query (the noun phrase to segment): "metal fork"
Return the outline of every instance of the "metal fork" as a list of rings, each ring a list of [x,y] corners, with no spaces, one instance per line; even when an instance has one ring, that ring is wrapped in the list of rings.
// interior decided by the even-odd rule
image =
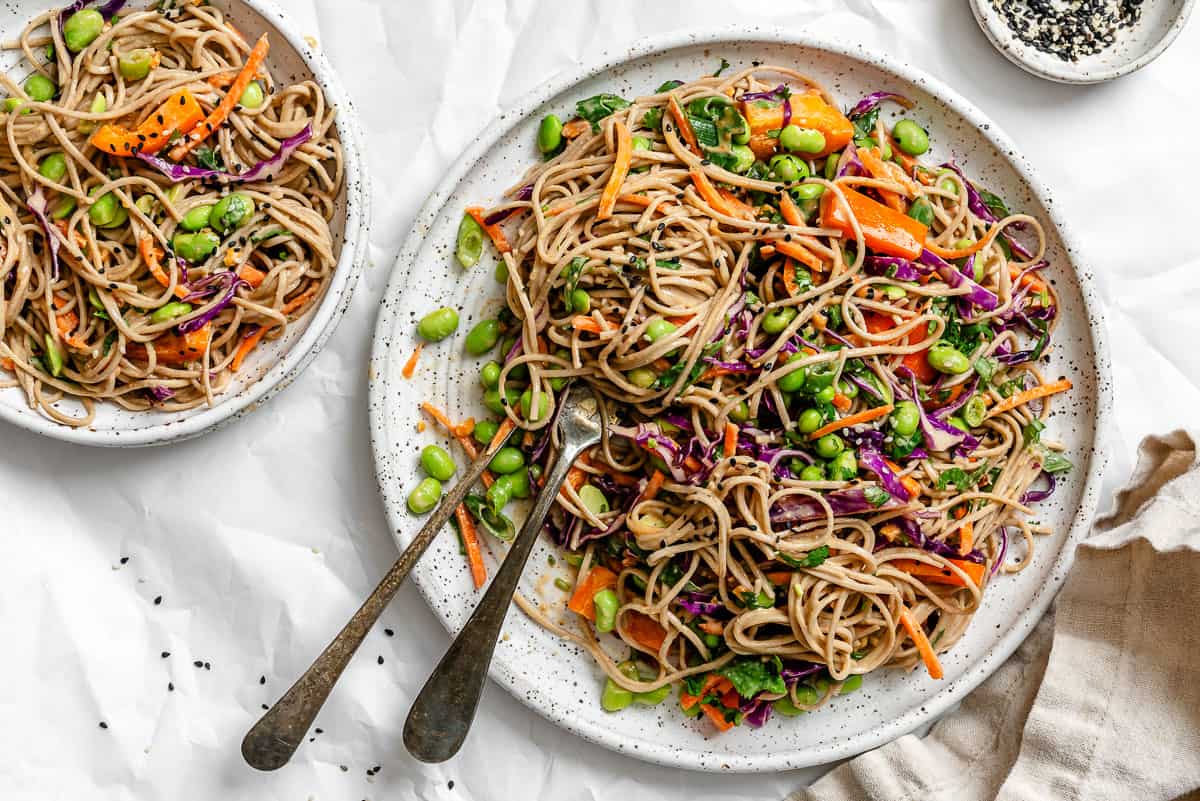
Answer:
[[[424,762],[444,762],[458,751],[466,738],[476,711],[501,628],[524,567],[546,517],[573,463],[582,452],[600,440],[602,425],[601,409],[592,391],[585,387],[574,387],[561,400],[563,407],[559,415],[560,453],[531,511],[483,598],[421,690],[408,715],[403,734],[404,742],[411,755]]]

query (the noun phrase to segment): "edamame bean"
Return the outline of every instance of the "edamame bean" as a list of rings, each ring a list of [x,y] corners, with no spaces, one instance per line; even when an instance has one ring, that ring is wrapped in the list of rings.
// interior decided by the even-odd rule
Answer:
[[[530,494],[530,487],[528,473],[524,469],[513,473],[499,476],[494,484],[503,484],[510,497],[520,499],[528,498]]]
[[[118,56],[118,69],[123,78],[128,81],[135,81],[145,79],[152,68],[157,65],[158,53],[152,48],[139,48]]]
[[[486,389],[494,388],[498,385],[500,376],[502,369],[501,365],[495,361],[490,361],[481,368],[480,375],[480,383]]]
[[[408,507],[412,513],[420,515],[427,513],[435,507],[440,499],[442,491],[442,483],[434,477],[426,477],[411,492],[407,501]]]
[[[836,389],[831,385],[822,388],[815,393],[814,398],[817,402],[826,404],[831,403],[837,394]]]
[[[911,401],[902,401],[897,403],[890,417],[890,423],[893,431],[903,437],[909,437],[915,433],[920,423],[920,415],[915,403]]]
[[[220,199],[211,210],[209,224],[221,234],[227,234],[234,230],[247,221],[253,215],[255,208],[254,201],[247,195],[235,192]]]
[[[806,711],[801,709],[794,704],[787,695],[774,701],[772,705],[775,712],[781,715],[789,717],[798,716]]]
[[[901,151],[912,156],[920,156],[929,150],[929,140],[927,132],[918,124],[908,119],[901,119],[895,123],[892,133]]]
[[[824,192],[825,188],[823,184],[815,183],[805,183],[791,189],[791,192],[794,198],[800,202],[815,200],[821,196]]]
[[[836,178],[839,164],[841,159],[841,153],[837,152],[827,156],[824,167],[823,174],[826,180],[832,181]]]
[[[462,267],[468,269],[472,267],[478,262],[483,250],[483,241],[484,231],[478,222],[469,214],[464,214],[457,232],[455,256]],[[498,273],[502,265],[505,269],[504,279],[497,277],[498,282],[507,281],[507,266],[500,260],[496,269]]]
[[[48,102],[57,94],[58,88],[54,82],[40,73],[36,73],[28,77],[23,87],[26,94],[32,101],[41,102]]]
[[[963,419],[969,426],[974,427],[981,425],[986,417],[987,409],[986,401],[982,395],[976,394],[968,401],[963,410]]]
[[[633,703],[633,693],[617,685],[611,678],[607,678],[602,692],[601,703],[602,709],[607,712],[613,713],[623,710]]]
[[[23,99],[15,97],[8,97],[0,104],[0,108],[6,113],[12,114],[18,111],[25,103]],[[27,114],[32,113],[32,109],[27,109],[20,113]]]
[[[938,188],[951,193],[956,197],[958,194],[958,183],[954,178],[947,176],[938,181]]]
[[[64,357],[61,349],[54,338],[48,333],[44,335],[46,365],[51,375],[57,377],[62,374],[64,363]]]
[[[487,501],[489,505],[496,514],[499,514],[503,509],[512,499],[512,487],[510,482],[503,480],[505,477],[501,476],[486,490],[485,495]]]
[[[945,343],[939,343],[931,347],[927,355],[927,360],[931,367],[940,372],[953,375],[965,373],[972,369],[969,359],[957,349]]]
[[[629,382],[635,386],[644,389],[649,388],[654,385],[658,378],[657,374],[653,369],[646,367],[639,367],[631,370],[626,373],[626,377]]]
[[[558,150],[562,143],[563,138],[562,134],[563,124],[558,115],[550,114],[541,121],[537,136],[537,144],[539,151],[543,154],[549,154]]]
[[[531,389],[527,389],[520,395],[520,406],[522,417],[529,422],[536,422],[545,419],[548,413],[549,397],[546,392],[540,393],[538,407],[535,414],[531,416],[532,404],[532,393]]]
[[[797,425],[799,431],[803,433],[811,433],[821,427],[823,420],[821,413],[815,409],[810,408],[803,411],[798,418]]]
[[[503,398],[497,388],[492,388],[485,391],[483,399],[484,405],[495,414],[504,415],[508,407],[519,404],[521,391],[510,383],[505,385],[505,393]]]
[[[815,394],[824,388],[832,386],[834,377],[834,370],[827,364],[816,365],[811,369],[805,385],[805,391],[811,394]],[[799,358],[799,356],[795,356],[792,358]]]
[[[51,181],[56,183],[60,183],[66,174],[67,170],[66,158],[62,152],[54,152],[44,157],[39,165],[39,174]]]
[[[834,457],[829,466],[829,475],[832,480],[838,480],[847,481],[855,477],[858,472],[857,458],[853,452],[849,450],[843,450]]]
[[[578,314],[585,314],[589,312],[591,308],[591,299],[589,294],[585,289],[577,288],[570,293],[570,304],[573,311]]]
[[[784,182],[792,182],[802,180],[809,176],[809,169],[805,162],[790,154],[779,154],[772,157],[769,163],[770,172],[774,179]]]
[[[845,443],[839,435],[831,433],[824,436],[817,440],[815,448],[818,455],[825,459],[832,459],[842,452],[845,447]]]
[[[204,261],[219,246],[220,241],[216,234],[210,231],[203,231],[195,233],[176,233],[172,239],[172,246],[175,254],[194,264]]]
[[[718,634],[706,633],[703,636],[704,644],[710,649],[714,649],[721,645],[722,639]]]
[[[602,491],[593,485],[589,483],[581,486],[578,492],[580,500],[584,507],[594,515],[598,516],[611,510],[610,509],[608,500]]]
[[[499,320],[494,319],[485,319],[476,324],[468,333],[465,340],[465,348],[468,353],[477,356],[483,355],[493,349],[499,340],[501,333]]]
[[[50,214],[51,218],[57,220],[64,219],[74,212],[77,206],[77,202],[74,197],[62,194],[51,209]]]
[[[778,379],[777,385],[782,392],[797,392],[803,387],[808,379],[808,371],[806,367],[801,367]],[[788,360],[788,362],[803,358],[803,354],[797,353],[791,356]]]
[[[494,473],[504,475],[516,472],[525,466],[524,454],[518,448],[511,446],[505,446],[497,451],[490,462],[489,467]]]
[[[615,626],[616,615],[619,607],[619,600],[615,592],[610,588],[605,588],[596,593],[593,597],[596,627],[599,632],[604,633],[611,632]]]
[[[929,226],[933,224],[935,217],[932,205],[926,198],[920,197],[913,202],[908,211],[908,216],[924,225]]]
[[[800,473],[800,479],[803,481],[824,481],[826,476],[824,467],[814,463],[803,468]]]
[[[859,388],[855,383],[843,379],[838,381],[837,387],[838,387],[837,391],[841,394],[849,398],[854,398],[858,396],[859,392]]]
[[[82,9],[67,19],[62,28],[62,33],[67,49],[74,53],[80,52],[95,40],[103,30],[104,18],[100,12],[94,9]]]
[[[740,174],[746,173],[754,163],[756,159],[754,152],[748,146],[740,144],[735,144],[730,146],[730,154],[733,156],[734,160],[729,169],[733,172]]]
[[[749,406],[743,399],[729,411],[729,419],[738,423],[745,422],[750,416]]]
[[[814,129],[804,129],[794,124],[790,124],[780,131],[778,144],[786,150],[794,152],[819,153],[826,147],[826,139],[822,133]]]
[[[136,199],[134,204],[138,211],[149,218],[153,213],[157,202],[155,196],[151,194],[143,194]]]
[[[417,331],[420,336],[430,342],[439,342],[454,333],[458,326],[459,318],[457,311],[449,307],[443,307],[428,314],[419,321]]]
[[[248,109],[257,109],[261,107],[265,100],[265,93],[262,84],[256,80],[252,80],[247,86],[240,97],[238,102],[241,107]]]
[[[499,428],[499,424],[493,420],[487,419],[483,419],[476,424],[472,434],[477,443],[488,445],[494,437]]]
[[[795,306],[782,306],[768,311],[764,316],[762,324],[762,330],[767,333],[772,334],[776,334],[781,332],[786,329],[789,323],[797,316],[798,312]]]
[[[89,217],[92,223],[101,229],[106,229],[118,227],[126,222],[128,218],[128,212],[121,204],[115,194],[107,193],[96,199],[89,210]]]
[[[420,456],[420,462],[422,467],[429,476],[440,481],[446,481],[453,477],[456,470],[456,466],[449,454],[442,448],[434,444],[429,444],[422,449]]]
[[[860,673],[849,677],[842,683],[838,691],[838,695],[845,695],[855,691],[861,687],[863,681],[863,677]]]
[[[208,226],[214,206],[211,204],[203,204],[190,209],[184,216],[180,222],[180,227],[187,231],[192,232],[199,231]]]
[[[158,324],[167,322],[190,313],[193,309],[192,304],[177,301],[170,302],[160,307],[152,313],[150,319],[151,323]]]
[[[669,335],[678,329],[676,325],[662,318],[655,317],[647,325],[645,331],[645,338],[652,343],[663,337]]]
[[[671,687],[668,683],[652,691],[634,693],[634,701],[639,704],[647,706],[654,706],[660,703],[670,695]]]

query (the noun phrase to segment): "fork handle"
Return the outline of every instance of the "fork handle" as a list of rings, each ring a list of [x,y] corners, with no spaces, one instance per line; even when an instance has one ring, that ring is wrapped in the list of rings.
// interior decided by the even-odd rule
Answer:
[[[561,452],[528,517],[484,596],[421,690],[408,715],[403,732],[404,743],[411,755],[422,762],[439,763],[449,759],[459,750],[466,738],[476,712],[500,631],[528,557],[571,466],[582,451],[594,443],[589,443]]]

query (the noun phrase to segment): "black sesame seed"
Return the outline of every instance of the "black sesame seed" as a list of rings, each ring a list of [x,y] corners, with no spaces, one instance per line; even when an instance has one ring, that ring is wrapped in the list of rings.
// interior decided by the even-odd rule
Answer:
[[[164,659],[169,657],[171,652],[167,651],[162,651],[160,655],[160,657]]]
[[[386,636],[390,637],[394,636],[394,632],[391,628],[386,628],[385,627],[384,632]]]
[[[381,665],[384,664],[384,657],[380,654],[377,658],[377,664]]]
[[[154,597],[153,604],[157,606],[161,604],[162,602],[162,597],[161,595]]]
[[[102,729],[106,729],[108,728],[108,724],[104,721],[100,721],[98,726]]]

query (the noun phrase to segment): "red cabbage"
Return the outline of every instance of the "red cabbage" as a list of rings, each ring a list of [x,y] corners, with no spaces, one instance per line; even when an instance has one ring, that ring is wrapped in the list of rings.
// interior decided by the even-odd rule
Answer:
[[[949,559],[961,559],[978,564],[983,564],[985,560],[983,554],[977,550],[973,550],[964,556],[960,554],[958,549],[943,541],[928,537],[916,521],[908,517],[900,517],[895,520],[899,525],[904,535],[914,546]]]
[[[978,375],[975,375],[967,382],[957,397],[952,401],[930,412],[930,416],[943,420],[964,406],[970,399],[974,393],[979,381]]]
[[[915,374],[908,367],[901,367],[896,372],[897,377],[909,379],[912,392],[907,397],[914,402],[919,414],[922,432],[926,443],[932,451],[947,451],[957,446],[963,447],[968,453],[978,446],[978,440],[968,433],[960,430],[937,418],[926,414],[919,395]]]
[[[185,334],[193,332],[202,328],[218,315],[233,299],[238,288],[249,284],[232,272],[216,273],[226,285],[225,294],[205,312],[199,316],[185,321],[176,327],[179,332]],[[220,282],[213,282],[197,292],[190,293],[184,298],[184,302],[199,299],[210,293],[208,289]]]
[[[156,168],[173,182],[193,179],[206,180],[213,179],[228,182],[252,182],[272,179],[278,175],[287,161],[298,148],[311,139],[313,134],[311,124],[307,124],[299,133],[282,141],[280,150],[268,159],[259,162],[243,173],[238,174],[170,162],[163,158],[138,151],[135,155],[144,162]]]
[[[886,276],[901,281],[918,281],[933,270],[923,265],[918,265],[907,259],[901,257],[883,256],[872,256],[867,257],[864,262],[864,269],[869,275]]]
[[[781,103],[783,115],[781,128],[787,127],[791,123],[792,111],[790,100],[790,89],[781,83],[773,89],[767,92],[743,93],[738,99],[742,101],[755,100],[776,101]]]
[[[884,395],[870,382],[866,381],[859,377],[851,373],[845,372],[843,378],[854,384],[869,395],[879,400],[885,400]]]
[[[753,728],[761,728],[769,719],[771,715],[773,707],[771,702],[759,697],[759,698],[742,704],[739,709],[743,714],[742,721],[747,725]]]
[[[1038,478],[1045,478],[1047,485],[1041,489],[1030,489],[1023,494],[1020,499],[1020,503],[1025,504],[1038,503],[1047,499],[1055,492],[1056,486],[1056,480],[1053,474],[1043,471]]]
[[[76,13],[82,10],[92,3],[95,0],[76,0],[70,5],[64,8],[60,11],[59,18],[60,25]],[[111,20],[121,9],[125,4],[126,0],[109,0],[97,9],[106,20]]]
[[[999,549],[989,573],[989,577],[994,576],[1002,565],[1006,556],[1008,547],[1007,526],[999,526],[999,533],[1000,542]]]
[[[678,604],[689,612],[697,616],[706,615],[714,615],[723,609],[723,605],[718,601],[712,601],[712,594],[694,592],[680,593],[676,600]]]
[[[733,372],[741,373],[752,371],[754,368],[747,364],[739,362],[722,361],[713,357],[703,357],[702,361],[713,366]]]
[[[608,429],[610,433],[631,439],[638,445],[658,456],[668,468],[673,479],[678,482],[687,482],[687,475],[680,465],[682,459],[679,445],[661,431],[656,423],[639,423],[636,429],[611,424]]]
[[[825,670],[825,666],[808,662],[797,661],[784,663],[780,673],[785,683],[789,688],[793,686],[801,680],[820,673]]]
[[[148,388],[148,391],[157,402],[162,402],[174,397],[175,392],[171,389],[162,385],[154,385]]]
[[[39,184],[28,198],[26,205],[38,221],[44,232],[51,257],[52,267],[52,278],[57,280],[60,274],[59,250],[60,246],[59,233],[46,216],[47,210],[47,202]]]
[[[967,179],[959,167],[951,161],[940,165],[957,173],[966,188],[968,199],[968,206],[972,213],[982,220],[989,223],[995,223],[999,221],[991,210],[983,200],[981,195],[971,181]],[[1008,234],[1006,230],[1000,233],[1009,244],[1015,254],[1025,259],[1031,259],[1033,254],[1012,236]]]
[[[906,488],[900,478],[888,465],[882,454],[872,448],[863,447],[859,449],[858,458],[863,467],[877,476],[880,483],[887,492],[899,501],[906,502],[911,499],[911,494]]]
[[[484,219],[484,225],[490,226],[503,221],[518,210],[515,208],[509,208],[490,215]],[[533,191],[533,184],[528,184],[520,188],[515,196],[515,200],[526,201],[531,199]]]
[[[847,117],[854,118],[867,114],[886,101],[893,101],[907,109],[913,107],[914,102],[895,92],[879,91],[868,95],[860,100],[848,113]]]
[[[857,156],[857,148],[852,141],[846,145],[837,170],[836,177],[853,176],[859,176],[866,175],[866,170],[864,166]]]
[[[892,498],[878,505],[867,498],[864,488],[856,487],[828,492],[823,496],[835,516],[843,516],[891,510],[900,507],[902,503]],[[770,517],[772,523],[799,523],[826,518],[826,512],[819,502],[810,496],[788,495],[778,500],[771,510]]]
[[[988,311],[996,309],[999,305],[999,301],[995,294],[980,286],[953,266],[927,249],[923,249],[919,259],[921,263],[934,268],[945,282],[954,288],[967,287],[969,291],[962,296],[972,303]]]

